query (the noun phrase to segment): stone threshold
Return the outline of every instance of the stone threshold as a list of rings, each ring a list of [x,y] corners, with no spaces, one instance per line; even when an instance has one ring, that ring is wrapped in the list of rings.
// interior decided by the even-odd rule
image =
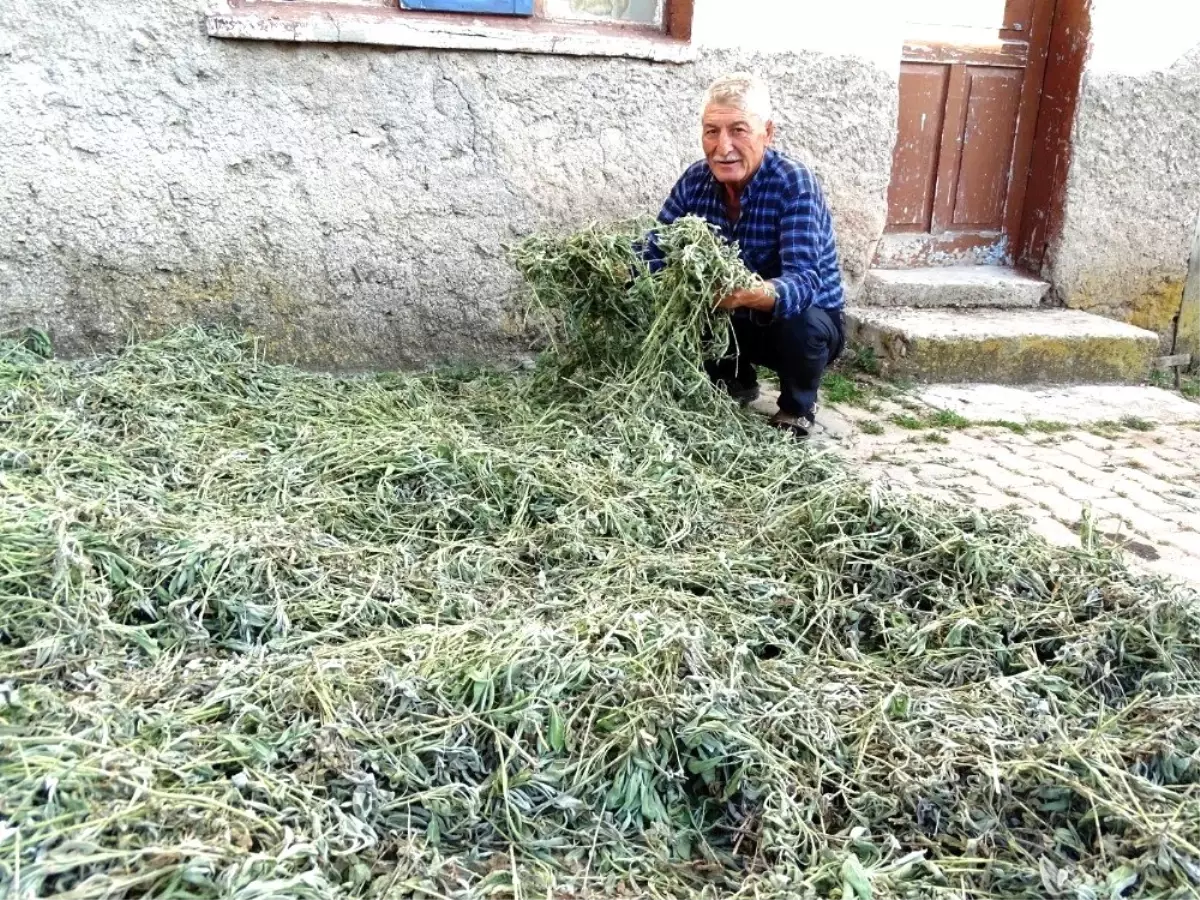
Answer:
[[[894,269],[872,268],[868,273],[858,302],[859,306],[965,308],[1037,308],[1051,287],[1048,283],[1008,267],[972,265],[953,265]]]
[[[687,63],[696,59],[696,50],[690,43],[643,30],[601,25],[578,25],[540,20],[513,20],[497,17],[417,12],[392,8],[355,7],[321,3],[302,3],[274,0],[251,2],[225,2],[205,19],[207,34],[214,38],[317,43],[351,43],[392,47],[628,58],[667,63]]]

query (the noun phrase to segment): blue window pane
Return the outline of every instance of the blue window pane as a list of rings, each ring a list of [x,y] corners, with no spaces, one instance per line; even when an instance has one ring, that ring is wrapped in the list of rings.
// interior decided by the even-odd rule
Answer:
[[[533,0],[401,0],[401,9],[449,12],[529,16],[533,14]]]

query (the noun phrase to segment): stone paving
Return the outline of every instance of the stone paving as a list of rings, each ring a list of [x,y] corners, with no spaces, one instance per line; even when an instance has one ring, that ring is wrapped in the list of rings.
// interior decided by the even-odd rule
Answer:
[[[1031,389],[973,385],[927,387],[877,402],[869,409],[846,405],[824,406],[818,413],[818,442],[828,442],[853,461],[867,477],[884,479],[930,495],[953,498],[990,510],[1013,506],[1028,516],[1034,528],[1052,542],[1078,546],[1090,520],[1092,534],[1122,546],[1132,563],[1200,586],[1200,405],[1173,393],[1150,387],[1095,386]],[[904,428],[893,421],[927,420],[940,411],[948,411],[973,423],[1000,422],[1004,425],[966,425],[951,415],[952,427]],[[755,407],[764,412],[774,410],[774,396],[765,396]]]

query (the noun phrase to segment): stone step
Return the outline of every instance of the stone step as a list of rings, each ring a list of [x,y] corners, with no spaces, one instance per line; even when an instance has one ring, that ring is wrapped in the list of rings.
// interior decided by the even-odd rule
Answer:
[[[993,308],[1036,308],[1049,289],[1048,283],[1010,268],[991,266],[959,266],[900,269],[874,269],[868,272],[861,294],[857,302],[859,306],[882,307]]]
[[[1009,384],[1062,383],[1136,383],[1145,381],[1160,347],[1157,334],[1121,322],[1073,310],[858,308],[847,309],[847,337],[851,342],[874,350],[886,375],[930,382],[987,382]]]

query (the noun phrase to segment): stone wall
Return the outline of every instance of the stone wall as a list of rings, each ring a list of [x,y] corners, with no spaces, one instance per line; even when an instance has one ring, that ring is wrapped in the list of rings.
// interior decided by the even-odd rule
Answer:
[[[189,321],[225,321],[263,335],[274,357],[329,368],[412,367],[453,360],[501,360],[523,347],[507,330],[502,309],[516,286],[502,247],[534,229],[563,229],[591,220],[654,212],[682,168],[698,156],[695,103],[706,81],[724,69],[751,66],[775,86],[782,145],[812,164],[826,187],[837,221],[848,283],[858,285],[884,220],[896,107],[895,72],[869,59],[829,53],[702,49],[695,64],[677,65],[623,60],[215,40],[204,36],[202,9],[175,0],[100,0],[68,5],[55,0],[5,0],[0,13],[0,331],[26,325],[49,327],[61,352],[80,354]]]
[[[1200,353],[1200,315],[1180,313],[1200,203],[1200,9],[1161,0],[1147,0],[1135,10],[1120,0],[1096,0],[1093,11],[1093,51],[1085,73],[1075,127],[1062,234],[1049,252],[1047,272],[1058,298],[1066,305],[1123,320],[1159,333],[1164,353],[1171,352],[1178,328],[1180,345]]]

